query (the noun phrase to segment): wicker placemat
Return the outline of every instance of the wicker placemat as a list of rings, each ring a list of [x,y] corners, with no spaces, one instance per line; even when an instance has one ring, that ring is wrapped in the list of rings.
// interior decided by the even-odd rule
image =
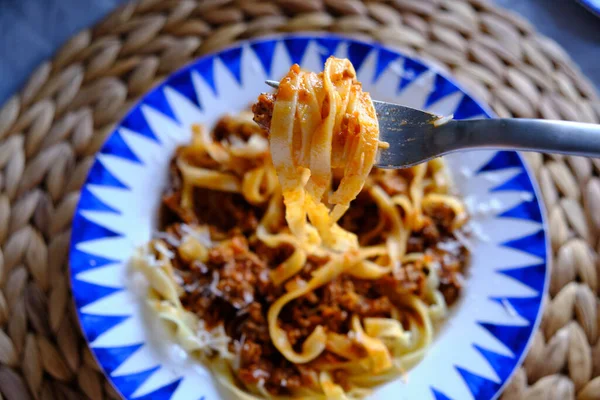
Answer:
[[[279,31],[324,30],[373,37],[408,53],[417,53],[445,67],[477,97],[490,104],[499,116],[538,117],[596,122],[600,119],[600,102],[592,86],[558,45],[542,36],[520,17],[480,0],[394,0],[361,2],[357,0],[204,0],[151,0],[125,5],[99,25],[76,35],[48,62],[40,66],[23,89],[0,108],[0,399],[68,399],[117,397],[92,358],[80,334],[68,287],[67,255],[72,214],[93,156],[122,115],[142,93],[171,71],[195,57],[241,39]],[[505,391],[504,399],[600,399],[600,361],[597,241],[600,231],[600,162],[576,157],[531,155],[527,157],[538,177],[548,212],[554,260],[549,299],[541,327],[524,364]]]

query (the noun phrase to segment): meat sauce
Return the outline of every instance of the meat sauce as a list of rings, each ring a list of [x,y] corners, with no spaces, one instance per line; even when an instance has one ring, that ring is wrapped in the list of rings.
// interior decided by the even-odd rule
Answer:
[[[284,246],[274,249],[266,246],[252,235],[265,209],[246,202],[241,195],[202,189],[202,195],[195,196],[194,210],[184,210],[179,205],[181,187],[179,173],[173,163],[171,185],[163,197],[162,228],[176,237],[183,237],[182,224],[209,224],[212,239],[222,241],[210,249],[205,261],[182,259],[176,248],[169,244],[170,250],[176,254],[173,264],[178,283],[184,289],[181,297],[182,305],[207,323],[207,329],[222,324],[231,339],[229,349],[237,358],[238,368],[234,373],[241,383],[251,386],[262,384],[272,395],[288,395],[299,387],[318,387],[318,366],[335,364],[346,360],[326,350],[318,358],[307,364],[295,365],[283,357],[273,345],[268,331],[267,312],[271,304],[284,293],[285,288],[272,285],[269,273],[289,256],[294,249]],[[344,274],[312,292],[289,303],[280,314],[280,325],[286,332],[290,342],[298,352],[305,340],[319,324],[332,332],[343,334],[349,332],[352,314],[361,317],[391,317],[392,299],[399,294],[413,293],[421,295],[429,272],[425,265],[416,262],[403,265],[401,269],[376,280],[361,280]],[[455,241],[449,229],[448,220],[452,220],[452,210],[441,208],[426,218],[423,229],[413,233],[408,242],[408,252],[423,252],[439,263],[441,280],[440,289],[449,305],[456,301],[461,289],[462,269],[466,262],[467,251],[458,244],[449,251],[440,249],[439,243]],[[377,226],[379,219],[378,209],[368,194],[362,193],[340,222],[343,227],[357,233],[359,237]],[[409,176],[402,171],[395,173],[374,173],[371,178],[390,194],[406,193]],[[327,257],[308,256],[305,266],[294,279],[309,280],[313,271],[327,262]],[[344,372],[334,370],[333,377],[338,384],[346,386]],[[365,350],[357,345],[356,355]],[[268,120],[268,108],[263,117]]]

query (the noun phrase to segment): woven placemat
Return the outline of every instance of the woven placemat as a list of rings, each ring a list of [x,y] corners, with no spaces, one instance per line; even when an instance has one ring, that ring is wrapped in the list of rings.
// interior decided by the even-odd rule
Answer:
[[[396,0],[376,1],[340,0],[204,0],[150,0],[127,4],[94,28],[78,33],[49,61],[40,66],[23,89],[0,108],[0,399],[92,399],[119,398],[97,367],[79,331],[69,289],[67,259],[71,218],[93,157],[118,120],[139,96],[164,76],[195,57],[242,39],[280,31],[325,30],[373,38],[411,54],[418,54],[446,68],[477,97],[491,105],[499,116],[536,117],[596,122],[600,119],[600,103],[593,87],[558,45],[537,32],[520,17],[481,0]],[[542,324],[525,361],[506,390],[503,399],[600,399],[600,361],[597,241],[600,231],[600,160],[531,154],[526,155],[539,181],[547,210],[554,259],[550,293]]]

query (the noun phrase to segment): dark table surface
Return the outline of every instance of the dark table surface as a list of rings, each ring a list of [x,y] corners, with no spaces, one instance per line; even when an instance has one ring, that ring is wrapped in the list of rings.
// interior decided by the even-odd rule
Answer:
[[[43,61],[51,57],[60,45],[77,32],[95,23],[124,0],[0,0],[0,105],[4,103],[13,93],[21,88],[33,70]],[[585,74],[600,88],[600,19],[589,12],[574,0],[495,0],[497,4],[520,13],[533,23],[538,30],[559,42],[579,65]]]

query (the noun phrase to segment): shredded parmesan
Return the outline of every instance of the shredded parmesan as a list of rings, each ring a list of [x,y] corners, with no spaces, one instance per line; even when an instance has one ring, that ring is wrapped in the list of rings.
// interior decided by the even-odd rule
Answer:
[[[173,259],[175,258],[175,254],[166,247],[163,242],[159,241],[156,241],[154,245],[155,249],[164,256],[169,259]]]
[[[245,334],[242,334],[240,340],[235,340],[234,343],[234,353],[233,366],[234,370],[239,370],[241,366],[241,355],[245,341],[246,337]]]
[[[205,226],[200,227],[196,229],[186,224],[181,224],[181,229],[185,234],[190,236],[199,241],[204,246],[209,248],[213,245],[208,228]]]
[[[436,247],[440,249],[449,253],[455,254],[460,248],[460,246],[459,242],[451,241],[445,241],[441,242],[437,242]]]
[[[488,242],[490,241],[490,237],[486,234],[483,231],[480,225],[473,221],[471,221],[467,224],[470,226],[472,234],[479,240],[483,242]]]
[[[449,114],[451,115],[443,116],[437,119],[432,123],[434,127],[438,127],[443,125],[449,122],[453,119],[453,114]]]
[[[198,320],[196,334],[202,348],[207,350],[208,352],[213,351],[218,353],[222,358],[231,358],[232,356],[228,349],[228,345],[230,341],[230,337],[226,333],[222,325],[217,326],[211,330],[207,330],[204,320]]]
[[[144,254],[144,258],[146,263],[149,267],[158,267],[159,265],[159,263],[156,257],[153,253],[149,252],[145,252]]]
[[[153,238],[160,239],[161,239],[165,241],[169,244],[175,247],[177,247],[181,245],[181,241],[174,235],[170,233],[166,232],[157,231],[153,232]]]
[[[254,300],[254,296],[249,292],[245,291],[243,294],[243,297],[246,304],[250,304]]]
[[[493,173],[486,173],[488,174],[483,174],[484,178],[488,181],[493,183],[497,183],[500,182],[500,178],[497,174]]]
[[[217,287],[220,277],[218,272],[214,270],[212,276],[213,278],[209,286],[209,288],[210,292],[217,296],[221,296],[223,294],[222,293]]]
[[[473,252],[473,246],[471,242],[469,240],[464,234],[464,233],[459,230],[454,230],[454,234],[456,238],[469,252]]]
[[[473,176],[473,172],[468,168],[464,166],[463,165],[460,169],[460,173],[463,177],[468,178]]]

